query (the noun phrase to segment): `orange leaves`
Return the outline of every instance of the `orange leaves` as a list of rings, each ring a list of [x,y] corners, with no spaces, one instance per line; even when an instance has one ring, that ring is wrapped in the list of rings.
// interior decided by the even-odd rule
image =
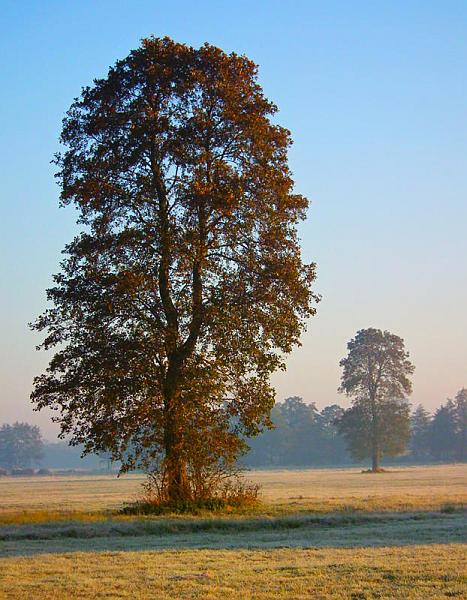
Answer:
[[[86,89],[67,114],[62,137],[66,150],[57,160],[64,204],[73,202],[88,233],[68,246],[62,272],[49,294],[54,306],[37,328],[48,331],[50,346],[61,343],[67,346],[37,388],[33,399],[41,407],[59,408],[64,432],[94,448],[110,447],[122,459],[124,468],[134,465],[143,452],[168,453],[168,413],[176,415],[170,426],[177,438],[176,444],[190,451],[196,444],[213,462],[239,454],[241,432],[255,433],[267,422],[274,395],[269,383],[270,373],[283,366],[283,357],[298,341],[307,319],[314,314],[314,266],[302,263],[295,224],[306,215],[307,199],[293,193],[293,183],[287,161],[290,133],[269,120],[277,107],[265,98],[257,79],[257,66],[247,58],[206,44],[198,50],[166,38],[146,38],[141,46],[109,70],[108,76]],[[230,430],[230,419],[235,419],[235,433]]]

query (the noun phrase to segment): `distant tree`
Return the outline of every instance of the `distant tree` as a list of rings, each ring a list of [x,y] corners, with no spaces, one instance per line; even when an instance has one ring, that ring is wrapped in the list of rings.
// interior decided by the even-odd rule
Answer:
[[[318,422],[320,433],[316,444],[319,448],[320,460],[321,464],[341,464],[349,461],[349,456],[346,447],[345,441],[341,435],[339,435],[338,423],[345,412],[343,408],[335,404],[323,408],[318,417]]]
[[[288,424],[281,410],[281,403],[276,403],[272,410],[270,415],[272,424],[272,428],[267,428],[259,435],[247,440],[249,450],[245,457],[244,461],[250,466],[277,466],[287,464],[288,441],[291,435]]]
[[[453,415],[456,444],[456,459],[462,462],[466,460],[467,456],[467,388],[462,388],[457,394],[453,402]]]
[[[454,404],[452,400],[448,400],[445,405],[441,405],[436,411],[431,422],[429,441],[431,455],[437,461],[453,461],[456,455],[456,426],[454,414]]]
[[[430,448],[429,441],[431,421],[431,416],[420,403],[412,414],[410,420],[410,448],[412,456],[417,459],[427,459],[430,455]]]
[[[44,444],[39,427],[24,423],[17,422],[11,425],[5,424],[0,427],[0,466],[7,469],[24,468],[28,468],[42,459]]]
[[[410,436],[410,406],[406,400],[388,399],[380,401],[373,409],[369,402],[357,402],[349,409],[345,411],[338,424],[339,430],[346,440],[349,451],[355,459],[360,460],[371,457],[372,461],[372,471],[377,472],[380,468],[380,461],[383,456],[397,456],[405,452]]]
[[[320,422],[325,430],[329,429],[332,433],[334,435],[338,433],[335,427],[340,418],[344,414],[344,409],[340,406],[336,404],[332,404],[323,408],[319,416]]]
[[[414,368],[405,349],[403,339],[387,331],[371,328],[358,331],[355,337],[348,344],[348,356],[340,361],[343,371],[339,391],[347,394],[352,400],[353,406],[345,412],[338,424],[340,433],[346,438],[349,449],[356,459],[371,458],[373,471],[378,471],[382,455],[394,456],[403,453],[409,440],[410,428],[410,411],[406,396],[411,393],[412,387],[409,377],[413,372]]]
[[[290,397],[281,402],[276,403],[271,413],[271,419],[275,428],[266,431],[257,437],[247,441],[251,449],[244,461],[251,466],[284,466],[299,465],[303,466],[341,464],[348,462],[349,458],[344,441],[338,434],[335,420],[343,414],[343,409],[336,405],[329,406],[318,412],[314,403],[305,403],[301,397]]]
[[[457,460],[462,462],[466,460],[467,430],[467,389],[462,388],[457,394],[454,400],[450,399],[436,411],[431,424],[429,441],[430,445],[430,451],[434,459],[438,461],[452,461]]]
[[[290,132],[271,121],[277,107],[265,98],[257,80],[257,66],[248,59],[206,44],[197,49],[167,39],[150,38],[82,92],[66,114],[61,137],[65,151],[56,158],[62,205],[75,205],[83,231],[66,248],[61,270],[47,296],[53,304],[32,327],[46,333],[43,349],[58,348],[46,374],[36,378],[32,399],[36,407],[57,410],[62,436],[69,436],[72,444],[84,444],[86,452],[111,451],[114,460],[122,460],[122,470],[158,463],[164,471],[164,488],[169,500],[193,498],[193,469],[234,461],[244,448],[242,437],[256,435],[268,422],[275,395],[269,381],[272,372],[284,367],[284,357],[297,344],[317,298],[311,291],[316,269],[302,261],[296,226],[305,217],[308,200],[295,192],[286,154],[291,143]]]
[[[317,420],[318,412],[314,403],[305,403],[301,397],[296,396],[287,398],[281,403],[280,408],[281,414],[287,426],[287,436],[284,442],[286,455],[285,460],[287,465],[301,465],[310,464],[313,460],[313,445],[318,431]]]

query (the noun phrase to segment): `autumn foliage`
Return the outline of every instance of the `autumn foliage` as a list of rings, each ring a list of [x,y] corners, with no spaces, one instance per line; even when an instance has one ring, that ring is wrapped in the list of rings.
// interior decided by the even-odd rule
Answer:
[[[38,408],[54,408],[63,433],[75,444],[84,443],[87,452],[107,450],[128,469],[139,464],[149,468],[162,457],[169,499],[191,498],[195,493],[190,476],[214,465],[232,466],[244,446],[243,438],[268,425],[274,394],[269,382],[270,373],[284,367],[284,357],[298,342],[306,319],[314,314],[314,265],[303,264],[296,232],[297,223],[305,217],[308,201],[293,191],[293,181],[286,161],[291,133],[270,121],[277,108],[265,98],[257,81],[257,67],[245,57],[206,44],[197,50],[169,39],[149,39],[110,69],[106,78],[95,80],[73,103],[64,120],[61,141],[66,149],[56,157],[62,204],[76,207],[83,231],[66,246],[64,259],[48,296],[52,305],[33,326],[47,334],[41,348],[56,348],[47,373],[36,378],[32,398]]]

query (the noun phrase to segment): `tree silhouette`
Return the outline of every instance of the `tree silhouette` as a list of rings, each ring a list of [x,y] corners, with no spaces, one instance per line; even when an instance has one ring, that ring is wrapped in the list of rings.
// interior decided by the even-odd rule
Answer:
[[[48,407],[57,410],[63,436],[70,435],[72,444],[85,443],[85,452],[109,450],[126,470],[141,461],[147,466],[162,455],[169,500],[191,497],[190,471],[195,453],[201,452],[207,465],[220,460],[232,461],[243,448],[242,435],[254,435],[269,422],[268,415],[275,397],[268,378],[273,371],[284,367],[284,357],[298,341],[306,319],[314,314],[313,301],[317,299],[310,289],[315,276],[314,266],[302,263],[296,228],[308,205],[306,198],[293,192],[293,182],[286,160],[291,134],[269,120],[277,108],[265,98],[257,81],[257,68],[247,57],[230,54],[207,44],[196,50],[168,39],[149,39],[110,69],[106,78],[97,80],[73,103],[64,120],[61,141],[67,149],[56,157],[62,205],[75,205],[83,231],[65,248],[65,259],[48,296],[54,305],[33,326],[47,333],[42,348],[58,347],[47,372],[36,379],[32,398],[38,408]]]
[[[44,444],[39,427],[24,423],[17,422],[11,425],[7,423],[0,427],[0,465],[6,469],[25,468],[30,467],[42,459]]]
[[[429,445],[429,436],[430,432],[431,418],[427,410],[422,405],[418,405],[416,409],[411,416],[411,434],[410,447],[413,457],[419,459],[428,458],[430,450]]]
[[[466,460],[467,450],[467,388],[462,388],[456,395],[453,402],[454,423],[456,442],[456,459],[462,462]]]
[[[446,405],[441,405],[435,412],[430,427],[430,437],[429,442],[431,455],[437,461],[450,461],[455,457],[456,451],[456,428],[454,418],[452,401],[447,401]]]
[[[358,459],[372,457],[372,471],[378,471],[382,455],[396,455],[402,453],[405,448],[410,436],[409,405],[404,396],[411,393],[412,387],[409,377],[414,370],[404,346],[404,341],[399,337],[386,331],[371,328],[358,331],[355,337],[348,344],[348,356],[339,362],[343,369],[340,390],[352,398],[353,406],[345,412],[339,423],[339,430],[346,438],[351,452]]]

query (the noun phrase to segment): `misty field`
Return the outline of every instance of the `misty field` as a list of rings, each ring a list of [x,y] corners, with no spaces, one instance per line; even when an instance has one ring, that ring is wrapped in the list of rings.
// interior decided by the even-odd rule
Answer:
[[[467,465],[397,468],[381,474],[362,474],[358,469],[253,471],[247,477],[262,484],[262,502],[257,508],[242,512],[154,517],[119,516],[119,507],[138,496],[142,476],[93,476],[0,478],[0,598],[161,598],[352,598],[432,598],[465,597],[467,592],[465,558],[467,535],[464,507],[467,500]]]
[[[360,510],[375,511],[439,510],[444,504],[460,505],[467,501],[467,465],[448,465],[392,468],[389,472],[375,475],[363,473],[357,469],[257,470],[245,473],[248,479],[261,485],[262,513],[272,514],[308,511],[323,512]],[[70,518],[106,518],[123,504],[137,498],[144,475],[129,475],[118,478],[114,475],[83,475],[70,476],[0,477],[0,523],[29,522],[43,519]]]

